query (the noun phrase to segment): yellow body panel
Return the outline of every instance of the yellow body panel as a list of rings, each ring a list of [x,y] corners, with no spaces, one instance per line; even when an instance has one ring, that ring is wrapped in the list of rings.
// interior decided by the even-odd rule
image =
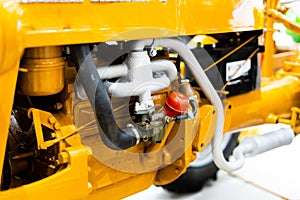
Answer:
[[[87,183],[88,181],[88,169],[87,162],[81,162],[87,159],[88,154],[86,150],[82,145],[82,147],[65,149],[69,155],[70,159],[70,166],[68,166],[66,170],[62,170],[62,171],[52,176],[46,178],[38,182],[20,187],[4,192],[0,192],[0,199],[38,199],[42,197],[45,199],[51,199],[60,197],[69,199],[84,198],[88,197],[89,191]]]
[[[159,36],[167,36],[215,33],[260,29],[264,26],[261,19],[262,7],[261,1],[257,0],[250,3],[238,0],[230,1],[224,1],[214,0],[206,1],[184,0],[186,1],[177,0],[167,1],[164,3],[158,0],[153,0],[146,2],[136,2],[94,3],[87,0],[80,3],[20,3],[14,0],[2,0],[2,5],[10,4],[14,7],[10,10],[18,16],[12,23],[18,25],[18,30],[22,37],[22,42],[24,47],[30,47],[68,44],[89,43],[109,40],[112,39],[128,39],[151,38]],[[134,35],[131,30],[144,29],[141,34]],[[129,31],[132,33],[126,35],[119,37],[119,35]],[[161,31],[153,29],[162,29]]]
[[[228,98],[228,104],[230,104],[232,108],[231,111],[231,130],[237,129],[260,124],[268,122],[271,123],[276,123],[276,121],[270,121],[270,117],[274,114],[284,116],[291,115],[291,108],[294,106],[299,106],[300,91],[299,86],[300,83],[298,77],[287,76],[279,79],[272,78],[268,79],[262,79],[262,86],[261,90],[257,90],[241,95],[230,98]]]

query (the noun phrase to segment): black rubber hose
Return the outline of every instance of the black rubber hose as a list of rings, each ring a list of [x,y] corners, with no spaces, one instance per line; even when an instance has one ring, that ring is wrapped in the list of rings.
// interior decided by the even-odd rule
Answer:
[[[190,100],[190,104],[192,108],[193,117],[194,116],[196,116],[197,112],[197,108],[196,104],[194,100]]]
[[[189,102],[192,108],[193,117],[194,116],[196,116],[197,112],[197,108],[196,104],[194,100],[190,100]],[[185,113],[185,114],[177,116],[175,116],[175,121],[178,121],[188,119],[189,117],[188,113]]]
[[[70,47],[72,59],[76,66],[78,71],[78,75],[77,79],[84,89],[86,93],[94,111],[100,135],[105,145],[110,148],[115,150],[119,150],[126,149],[130,147],[134,146],[138,143],[139,139],[139,133],[137,128],[127,128],[121,129],[118,127],[114,117],[113,111],[110,99],[105,86],[103,82],[98,74],[96,66],[91,55],[90,50],[88,45],[75,45]],[[100,127],[102,130],[101,132]]]

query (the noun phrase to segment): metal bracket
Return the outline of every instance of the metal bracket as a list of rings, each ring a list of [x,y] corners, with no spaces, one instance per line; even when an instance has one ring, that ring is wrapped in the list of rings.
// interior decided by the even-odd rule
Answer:
[[[28,117],[31,119],[33,119],[34,126],[36,134],[37,142],[37,148],[40,149],[48,149],[46,148],[50,146],[45,144],[42,128],[42,125],[54,131],[53,134],[53,138],[57,138],[59,134],[58,135],[60,129],[60,125],[56,119],[51,113],[37,109],[33,108],[32,108],[28,110]]]

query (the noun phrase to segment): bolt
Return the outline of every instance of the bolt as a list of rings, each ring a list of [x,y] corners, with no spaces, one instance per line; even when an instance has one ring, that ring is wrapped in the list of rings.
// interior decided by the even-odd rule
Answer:
[[[51,138],[56,138],[56,133],[51,133]]]
[[[74,85],[73,84],[69,84],[68,83],[67,88],[68,93],[71,93],[73,91],[74,87]]]
[[[57,160],[55,160],[54,163],[55,166],[59,166],[60,164],[61,163]]]
[[[56,121],[55,117],[52,116],[48,118],[48,120],[50,124],[54,124]]]
[[[54,126],[55,131],[56,130],[60,129],[60,124],[59,123],[55,123]]]
[[[142,137],[144,142],[147,142],[149,139],[150,138],[146,135],[143,135]]]
[[[181,159],[178,159],[176,162],[177,167],[178,166],[181,166],[183,163]]]
[[[69,156],[67,152],[62,152],[58,154],[58,159],[61,164],[63,164],[69,162]]]

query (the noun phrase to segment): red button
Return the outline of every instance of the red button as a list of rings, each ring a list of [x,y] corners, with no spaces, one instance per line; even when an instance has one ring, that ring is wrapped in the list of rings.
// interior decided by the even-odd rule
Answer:
[[[166,101],[166,103],[164,107],[165,111],[168,116],[173,117],[181,115],[187,112],[188,111],[189,103],[189,99],[183,94],[179,92],[172,92],[168,97]]]

